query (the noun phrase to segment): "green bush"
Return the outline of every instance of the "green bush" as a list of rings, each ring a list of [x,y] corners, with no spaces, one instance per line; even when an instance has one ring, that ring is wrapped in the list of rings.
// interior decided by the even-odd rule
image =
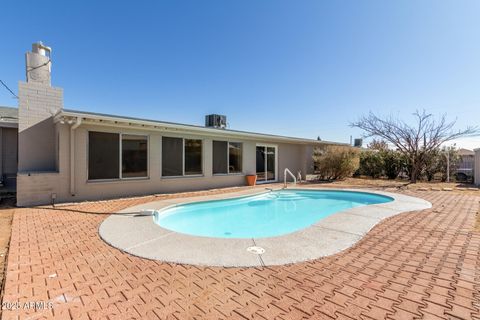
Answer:
[[[382,157],[383,152],[375,150],[361,152],[360,157],[360,163],[359,167],[358,174],[368,176],[373,178],[377,178],[383,176],[384,166],[385,165],[383,155]]]
[[[396,179],[400,173],[405,167],[406,163],[405,164],[405,159],[402,154],[397,151],[391,150],[385,150],[381,152],[383,158],[384,166],[384,172],[385,176],[389,179]]]
[[[359,166],[359,151],[351,147],[332,146],[328,146],[323,148],[315,148],[313,156],[314,164],[320,179],[328,181],[342,179],[352,176]]]
[[[422,175],[426,180],[431,181],[435,179],[438,175],[442,182],[447,181],[447,156],[449,157],[450,171],[450,178],[453,178],[456,172],[458,164],[460,163],[460,157],[457,150],[453,147],[444,147],[435,149],[424,155],[424,166],[422,171]]]
[[[421,174],[422,178],[426,179],[428,181],[432,181],[437,173],[442,171],[442,167],[443,165],[441,159],[444,156],[440,153],[440,149],[435,149],[424,155],[423,160],[423,169]]]

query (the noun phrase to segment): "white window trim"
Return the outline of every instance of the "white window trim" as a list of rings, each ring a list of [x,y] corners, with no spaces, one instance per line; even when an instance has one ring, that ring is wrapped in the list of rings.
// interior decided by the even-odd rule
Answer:
[[[219,140],[212,140],[212,175],[215,176],[227,176],[232,175],[230,176],[239,175],[245,175],[244,172],[244,143],[242,142],[237,141]],[[227,144],[227,151],[226,155],[227,163],[227,173],[213,173],[213,142],[216,142],[214,141],[221,142],[226,142]],[[241,164],[242,168],[241,172],[230,172],[230,165],[229,161],[230,153],[230,143],[239,143],[241,146],[242,153],[241,158]]]

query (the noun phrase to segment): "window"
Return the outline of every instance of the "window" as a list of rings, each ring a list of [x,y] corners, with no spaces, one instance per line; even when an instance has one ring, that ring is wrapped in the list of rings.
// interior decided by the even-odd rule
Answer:
[[[200,175],[203,173],[202,164],[202,140],[198,139],[189,139],[166,137],[162,137],[162,177],[190,175]]]
[[[148,142],[147,137],[143,136],[131,135],[122,135],[122,178],[144,177],[148,177]]]
[[[89,132],[89,144],[88,167],[88,180],[105,179],[115,179],[119,178],[119,134],[99,132]]]
[[[183,176],[183,138],[178,138],[162,137],[162,176]]]
[[[243,144],[239,143],[230,142],[229,145],[229,173],[241,173],[242,171],[242,145]]]
[[[213,174],[227,174],[228,172],[228,161],[227,157],[228,149],[228,142],[222,141],[213,141]]]
[[[89,131],[88,162],[88,179],[93,180],[148,177],[148,138],[145,136],[120,134],[116,133],[97,132]]]
[[[218,174],[241,173],[242,171],[242,144],[235,142],[217,141],[213,141],[213,174]]]
[[[185,140],[185,175],[197,175],[202,174],[202,140],[186,139]]]

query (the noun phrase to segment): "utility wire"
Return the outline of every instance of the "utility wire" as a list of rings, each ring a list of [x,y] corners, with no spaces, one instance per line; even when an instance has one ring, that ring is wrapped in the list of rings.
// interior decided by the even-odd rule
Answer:
[[[49,60],[42,64],[35,67],[30,68],[26,71],[28,72],[32,71],[47,65],[51,62],[50,58]],[[1,79],[0,82],[17,100],[18,98],[18,96],[4,83]]]
[[[5,84],[1,79],[0,82],[16,99],[19,99],[19,97]]]
[[[38,66],[34,67],[28,69],[27,72],[29,72],[39,68],[45,66],[51,62],[50,58],[49,60],[42,64]]]
[[[47,65],[51,62],[50,58],[49,60],[42,64],[35,67],[30,68],[26,71],[29,72],[42,67]],[[18,96],[4,83],[1,79],[0,82],[17,100],[18,98]]]

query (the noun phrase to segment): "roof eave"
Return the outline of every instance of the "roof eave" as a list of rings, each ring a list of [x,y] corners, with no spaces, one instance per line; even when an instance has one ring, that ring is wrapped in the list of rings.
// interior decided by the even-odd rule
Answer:
[[[0,127],[3,128],[18,128],[18,122],[0,122]]]
[[[123,126],[148,130],[168,131],[172,130],[193,133],[199,133],[205,135],[217,136],[220,135],[224,136],[249,138],[255,140],[266,140],[280,142],[314,145],[348,145],[348,144],[326,141],[321,141],[310,139],[306,139],[265,134],[233,130],[210,128],[198,126],[150,120],[138,119],[108,115],[62,110],[55,117],[55,121],[58,122],[64,117],[73,118],[81,117],[84,124],[118,126]]]

